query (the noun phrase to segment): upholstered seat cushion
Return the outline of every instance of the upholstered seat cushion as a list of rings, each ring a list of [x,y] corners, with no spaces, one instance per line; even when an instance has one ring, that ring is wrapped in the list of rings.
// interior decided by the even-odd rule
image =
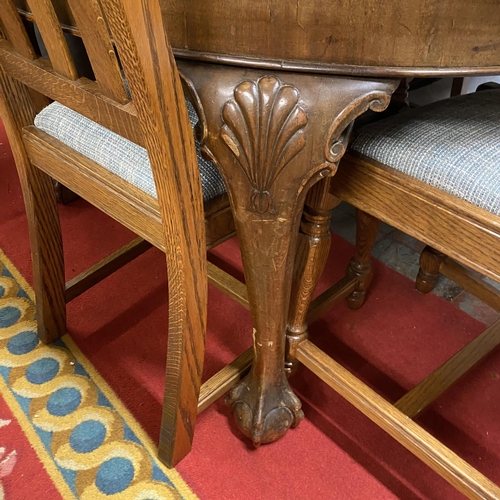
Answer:
[[[153,197],[157,195],[147,151],[143,148],[120,136],[57,102],[54,102],[42,110],[35,118],[35,126],[91,159],[100,165]],[[196,152],[199,166],[204,200],[207,201],[225,192],[225,187],[222,177],[213,163],[202,158],[199,143],[195,140]],[[190,121],[193,127],[197,124],[198,118],[194,109],[190,103],[186,101]]]
[[[480,207],[496,215],[500,215],[500,90],[489,90],[443,100],[423,107],[410,110],[366,126],[361,129],[351,145],[351,149]]]

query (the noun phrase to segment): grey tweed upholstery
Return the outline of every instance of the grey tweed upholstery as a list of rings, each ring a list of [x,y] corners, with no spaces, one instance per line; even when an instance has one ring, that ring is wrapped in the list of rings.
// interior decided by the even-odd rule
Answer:
[[[496,215],[500,215],[500,90],[489,90],[443,100],[420,108],[413,109],[363,127],[351,145],[351,149],[471,203]]]
[[[156,198],[157,195],[147,151],[143,148],[105,128],[57,102],[54,102],[42,110],[35,118],[35,126],[57,139],[148,194]],[[207,201],[225,192],[225,186],[221,176],[213,163],[202,158],[198,141],[195,139],[196,152],[199,166],[204,200]],[[190,103],[186,101],[190,121],[193,127],[197,124],[198,118],[194,109]]]

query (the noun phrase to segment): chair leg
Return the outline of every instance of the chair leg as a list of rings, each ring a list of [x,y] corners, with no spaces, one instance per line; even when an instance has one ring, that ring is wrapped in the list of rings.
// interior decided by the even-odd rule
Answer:
[[[0,110],[20,179],[27,215],[31,246],[38,329],[38,334],[43,343],[53,342],[66,332],[65,286],[64,264],[59,217],[54,189],[51,178],[30,163],[22,139],[22,128],[32,124],[36,113],[28,88],[9,77],[0,68]],[[9,102],[17,102],[15,107],[8,106]]]
[[[329,193],[331,178],[327,178],[320,181],[312,187],[307,196],[302,216],[295,263],[287,329],[287,353],[285,363],[285,369],[288,377],[296,371],[298,363],[294,356],[295,349],[307,336],[307,315],[314,291],[326,264],[330,248],[331,237],[329,229],[330,221],[333,208],[339,204],[340,200]]]
[[[347,297],[347,304],[349,308],[354,310],[358,309],[363,305],[366,295],[367,290],[371,282],[373,274],[372,272],[371,253],[380,225],[380,220],[361,210],[357,209],[356,214],[356,248],[354,257],[352,258],[347,271],[348,275],[354,275],[358,278],[355,290]]]
[[[422,293],[428,293],[433,290],[435,286],[440,273],[440,268],[442,263],[446,256],[442,253],[427,245],[422,252],[420,258],[420,266],[416,281],[416,289]]]
[[[175,256],[175,250],[169,254],[170,246],[167,250],[169,302],[168,338],[165,385],[158,453],[160,460],[168,467],[173,467],[189,453],[191,449],[198,410],[204,356],[208,293],[208,285],[206,269],[206,260],[202,262],[206,255],[193,252],[194,257],[191,262],[177,256],[177,260],[171,259]]]
[[[56,198],[51,178],[43,172],[32,165],[27,161],[24,167],[19,168],[28,219],[33,267],[33,274],[39,338],[45,343],[52,342],[66,333],[66,312],[64,263],[61,230]]]

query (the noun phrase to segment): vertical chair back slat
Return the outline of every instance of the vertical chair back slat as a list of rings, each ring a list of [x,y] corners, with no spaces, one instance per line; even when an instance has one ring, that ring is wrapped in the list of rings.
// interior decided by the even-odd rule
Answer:
[[[36,54],[30,41],[18,12],[12,0],[3,0],[0,11],[0,19],[2,27],[3,36],[8,39],[14,48],[25,58],[33,60],[36,58]]]
[[[174,464],[190,449],[196,415],[203,361],[204,343],[208,288],[205,249],[204,213],[201,184],[194,146],[194,140],[185,105],[183,91],[173,54],[168,43],[166,27],[158,0],[105,0],[102,5],[110,22],[110,26],[128,81],[148,151],[157,190],[164,231],[169,287],[169,308],[168,353],[159,456],[168,463]]]
[[[108,30],[103,12],[98,0],[68,0],[68,3],[75,18],[95,75],[98,84],[102,94],[120,103],[125,103],[130,100],[127,94],[124,84],[117,57]]]
[[[61,75],[71,80],[78,80],[78,74],[58,19],[51,1],[49,0],[27,0],[43,40],[52,65],[55,71]]]

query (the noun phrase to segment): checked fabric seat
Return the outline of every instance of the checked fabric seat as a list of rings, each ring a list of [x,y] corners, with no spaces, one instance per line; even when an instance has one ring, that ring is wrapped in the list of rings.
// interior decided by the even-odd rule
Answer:
[[[441,273],[496,309],[500,311],[500,291],[484,280],[484,275],[500,283],[500,89],[491,89],[449,99],[406,111],[360,128],[331,183],[330,194],[356,207],[357,228],[355,252],[343,281],[352,281],[352,291],[346,300],[351,310],[363,306],[372,278],[371,254],[381,220],[426,244],[421,256],[416,288],[426,294],[433,289]],[[413,420],[449,387],[500,344],[500,321],[499,319],[393,404],[382,398],[350,374],[340,376],[342,388],[349,381],[353,403],[469,498],[500,498],[500,488],[428,433]],[[400,435],[412,437],[408,444]]]
[[[363,127],[351,145],[351,150],[384,164],[412,177],[486,210],[496,215],[500,215],[500,96],[498,90],[487,90],[440,101],[431,105],[411,110]]]
[[[42,110],[36,117],[34,122],[35,126],[92,160],[114,174],[157,199],[157,194],[150,163],[146,149],[132,142],[56,101]],[[222,177],[212,161],[205,160],[201,155],[199,142],[195,139],[195,146],[199,169],[204,201],[206,202],[226,192]],[[191,103],[186,99],[186,104],[191,125],[194,128],[198,121],[198,117]]]

